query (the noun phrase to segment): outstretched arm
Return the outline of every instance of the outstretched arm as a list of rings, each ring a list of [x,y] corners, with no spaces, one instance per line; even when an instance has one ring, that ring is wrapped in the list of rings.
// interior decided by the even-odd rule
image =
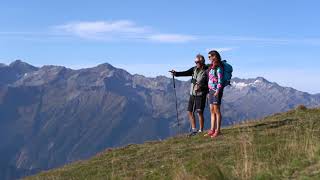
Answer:
[[[194,68],[193,67],[189,69],[190,70],[178,72],[174,72],[174,76],[178,76],[176,77],[181,76],[192,76]]]

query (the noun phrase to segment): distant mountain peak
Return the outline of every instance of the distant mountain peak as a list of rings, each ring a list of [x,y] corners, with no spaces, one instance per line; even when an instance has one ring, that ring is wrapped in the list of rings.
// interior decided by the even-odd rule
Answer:
[[[31,65],[27,63],[20,60],[16,60],[14,61],[11,63],[10,63],[9,67],[15,68],[22,71],[30,71],[37,70],[37,67]]]
[[[263,77],[258,77],[257,76],[256,81],[258,81],[266,83],[272,83]]]
[[[91,68],[88,68],[89,71],[89,69],[97,72],[104,72],[109,74],[109,76],[111,76],[116,72],[117,72],[118,69],[110,64],[108,63],[104,63],[100,64]]]
[[[15,66],[20,65],[24,65],[28,64],[29,65],[28,63],[24,62],[21,60],[16,60],[12,62],[12,64],[11,62],[9,66]]]
[[[97,65],[96,68],[104,68],[112,70],[117,69],[115,67],[108,63],[104,63]]]
[[[274,84],[262,77],[258,77],[256,78],[243,79],[237,78],[233,78],[231,81],[231,83],[232,87],[236,88],[241,90],[241,89],[249,87],[266,86],[270,86]]]
[[[104,64],[99,64],[98,66],[91,68],[95,71],[97,71],[109,77],[115,76],[125,78],[123,79],[129,80],[133,75],[129,73],[129,72],[124,69],[115,67],[108,63],[102,63]]]

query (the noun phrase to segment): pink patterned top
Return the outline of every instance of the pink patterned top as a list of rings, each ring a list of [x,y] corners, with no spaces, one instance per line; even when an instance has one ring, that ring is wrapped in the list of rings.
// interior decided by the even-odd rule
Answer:
[[[218,91],[218,93],[221,89],[222,91],[223,85],[223,69],[221,67],[213,68],[211,67],[207,70],[209,70],[208,75],[208,86],[210,91]]]

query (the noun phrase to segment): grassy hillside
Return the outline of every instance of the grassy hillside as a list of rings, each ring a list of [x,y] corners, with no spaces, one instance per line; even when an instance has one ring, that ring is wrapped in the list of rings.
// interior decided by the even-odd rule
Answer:
[[[306,109],[302,107],[282,114],[276,114],[259,121],[246,123],[228,128],[224,128],[221,136],[213,140],[202,135],[189,138],[183,136],[171,138],[163,141],[149,142],[139,145],[131,145],[121,148],[107,150],[88,160],[76,162],[58,169],[53,170],[30,177],[26,178],[30,180],[57,179],[175,179],[296,179],[320,179],[320,109]]]

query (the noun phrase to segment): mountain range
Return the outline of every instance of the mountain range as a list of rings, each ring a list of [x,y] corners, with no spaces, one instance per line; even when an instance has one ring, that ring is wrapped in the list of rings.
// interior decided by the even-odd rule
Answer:
[[[117,68],[107,63],[101,64],[95,67],[75,70],[60,66],[47,65],[40,67],[36,67],[20,60],[17,60],[8,65],[0,64],[0,71],[0,179],[13,179],[32,174],[41,170],[54,168],[81,159],[86,159],[107,148],[121,146],[132,143],[142,143],[149,140],[162,139],[175,135],[178,130],[177,126],[174,91],[172,79],[164,76],[160,76],[153,78],[135,74],[133,75],[122,69]],[[231,86],[225,89],[222,109],[223,113],[223,125],[229,125],[251,119],[257,119],[272,114],[286,111],[302,104],[308,107],[316,107],[320,105],[320,94],[310,94],[287,87],[283,87],[274,82],[270,82],[262,77],[248,79],[233,78]],[[189,125],[186,114],[186,107],[190,82],[176,80],[176,87],[179,115],[182,126],[183,132],[187,131]],[[207,108],[205,114],[206,119],[210,118]],[[210,121],[206,120],[207,128]]]

